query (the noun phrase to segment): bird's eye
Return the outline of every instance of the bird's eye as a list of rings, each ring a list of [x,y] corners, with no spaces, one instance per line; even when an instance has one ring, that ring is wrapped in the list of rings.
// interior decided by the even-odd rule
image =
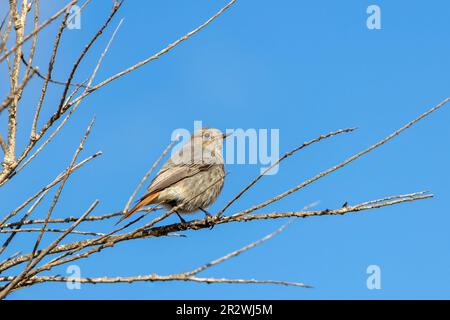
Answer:
[[[205,139],[210,139],[210,134],[209,133],[205,133],[204,136]]]

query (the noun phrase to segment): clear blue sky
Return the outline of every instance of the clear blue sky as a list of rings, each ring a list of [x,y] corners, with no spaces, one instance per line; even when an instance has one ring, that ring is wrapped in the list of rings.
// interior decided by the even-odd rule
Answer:
[[[98,118],[83,155],[102,150],[105,155],[78,172],[65,189],[54,216],[80,215],[96,197],[101,201],[95,215],[121,209],[147,169],[169,142],[172,131],[177,128],[192,129],[194,119],[216,128],[276,128],[280,130],[281,153],[322,133],[345,127],[359,127],[358,131],[314,146],[285,161],[276,175],[266,177],[227,212],[233,213],[280,193],[374,143],[450,95],[449,1],[368,1],[239,1],[232,8],[200,33],[160,59],[109,85],[86,100],[62,133],[31,166],[0,191],[2,210],[13,208],[60,172],[67,165],[86,127],[94,115]],[[299,210],[305,205],[318,200],[320,209],[339,207],[345,200],[352,204],[391,195],[429,190],[437,196],[433,199],[336,217],[319,217],[297,220],[276,238],[203,274],[214,277],[270,279],[305,282],[316,288],[307,289],[265,285],[207,285],[191,283],[146,283],[115,285],[83,285],[81,290],[67,290],[65,284],[45,284],[15,293],[11,298],[98,299],[203,299],[254,298],[258,299],[391,298],[450,298],[449,168],[450,152],[449,105],[381,148],[261,212]],[[79,262],[83,276],[128,276],[152,273],[165,274],[189,270],[260,238],[283,224],[282,219],[222,225],[211,230],[186,232],[187,238],[172,237],[125,242]],[[227,1],[128,1],[82,66],[77,82],[85,79],[121,17],[125,20],[97,76],[99,81],[158,51],[214,14]],[[58,56],[55,78],[63,79],[79,52],[108,13],[111,1],[93,1],[83,13],[81,30],[67,31],[61,45],[65,48]],[[260,171],[258,165],[229,165],[224,192],[210,211],[219,209]],[[382,12],[382,30],[368,30],[366,8],[372,4],[380,5]],[[45,71],[47,54],[57,25],[48,29],[41,39],[44,49],[38,52],[36,64]],[[366,269],[370,264],[381,267],[381,290],[368,290]],[[60,1],[44,1],[43,14],[48,16],[60,6]],[[46,99],[44,116],[50,114],[58,100],[57,94]],[[22,109],[20,131],[27,133],[31,115]],[[33,107],[39,91],[39,81],[34,81],[34,92],[24,98]],[[25,248],[33,243],[34,237],[21,235],[15,243]],[[113,221],[96,225],[99,231],[111,230]],[[48,202],[35,214],[45,215]],[[65,275],[65,267],[54,272]],[[82,230],[93,230],[87,224]]]

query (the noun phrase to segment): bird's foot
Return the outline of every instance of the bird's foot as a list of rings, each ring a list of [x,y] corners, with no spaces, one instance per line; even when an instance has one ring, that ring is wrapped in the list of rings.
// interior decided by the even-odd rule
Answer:
[[[205,213],[205,217],[204,221],[205,225],[206,225],[211,228],[209,229],[211,230],[213,229],[215,225],[215,221],[214,217],[210,214],[209,213]]]
[[[179,219],[181,224],[185,225],[186,224],[186,220],[177,212],[175,211]]]
[[[211,230],[214,228],[215,224],[215,218],[206,210],[202,208],[198,208],[203,212],[204,212],[205,216],[204,223],[205,225],[210,227],[210,231]]]

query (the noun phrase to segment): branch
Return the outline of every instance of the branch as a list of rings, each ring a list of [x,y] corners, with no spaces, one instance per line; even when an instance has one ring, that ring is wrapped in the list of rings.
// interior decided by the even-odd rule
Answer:
[[[33,195],[26,200],[20,205],[10,213],[3,218],[0,222],[0,227],[4,227],[8,225],[3,224],[14,216],[30,203],[35,199],[43,193],[57,185],[64,177],[64,172],[59,175],[50,183],[41,189]],[[92,160],[103,154],[100,152],[98,152],[92,155],[73,166],[70,172],[74,172],[81,167]]]
[[[318,211],[300,211],[280,212],[266,213],[241,216],[243,215],[234,215],[223,219],[223,223],[230,222],[243,222],[257,220],[273,219],[294,217],[301,218],[316,216],[339,215],[343,215],[349,213],[362,211],[396,205],[402,203],[415,201],[433,198],[434,196],[430,194],[423,196],[424,192],[417,192],[401,198],[394,196],[388,198],[397,200],[383,201],[383,199],[374,200],[370,202],[375,204],[365,205],[363,203],[353,206],[342,207],[342,208],[331,210],[327,209]]]
[[[43,250],[37,255],[35,259],[31,260],[30,262],[24,270],[7,285],[0,291],[0,299],[4,299],[8,295],[10,291],[14,289],[17,284],[23,279],[27,277],[28,272],[31,271],[34,266],[38,263],[53,249],[69,234],[73,231],[72,230],[82,222],[86,216],[90,214],[95,208],[99,202],[97,199],[82,216],[70,227],[66,231],[50,244],[47,248]]]
[[[364,155],[368,153],[381,146],[395,137],[401,133],[406,130],[419,121],[437,110],[443,106],[450,101],[450,98],[448,98],[443,101],[437,105],[421,115],[415,119],[409,122],[401,128],[397,130],[382,140],[381,140],[368,148],[354,155],[337,165],[331,168],[320,173],[314,177],[308,180],[303,182],[295,187],[290,189],[283,193],[259,204],[254,206],[239,213],[239,215],[244,215],[267,206],[272,203],[278,201],[287,196],[301,189],[325,176],[343,167]]]
[[[35,33],[33,37],[32,43],[31,46],[26,70],[25,77],[26,78],[30,72],[36,68],[32,68],[32,64],[34,57],[37,44],[37,33]],[[34,0],[35,7],[34,14],[34,30],[37,30],[39,21],[39,0]],[[22,61],[24,60],[24,56],[22,52],[21,57],[20,57]],[[29,6],[29,10],[31,10],[31,7],[32,3],[30,3]]]
[[[290,156],[310,145],[318,142],[325,139],[344,133],[353,132],[357,128],[348,128],[346,129],[342,129],[326,134],[321,135],[314,139],[304,143],[301,145],[286,153],[280,158],[270,166],[267,168],[255,178],[243,189],[232,199],[216,214],[216,218],[220,217],[226,210],[230,206],[255,184],[268,172],[274,167]]]
[[[66,82],[66,86],[65,87],[62,95],[61,100],[57,109],[56,116],[57,117],[60,115],[66,102],[68,90],[71,84],[77,70],[82,61],[93,45],[102,34],[118,11],[122,5],[124,1],[116,2],[115,0],[110,14],[104,23],[95,34],[84,48],[73,66],[71,71]]]
[[[35,73],[37,77],[45,81],[47,81],[47,76],[45,76],[39,71],[37,67],[33,66],[28,62],[26,60],[24,56],[22,55],[21,59],[23,64],[28,68],[36,70],[35,71]],[[80,83],[76,83],[72,84],[73,83],[68,84],[67,82],[60,81],[52,79],[48,79],[48,81],[49,83],[63,86],[67,86],[66,85],[74,87],[81,86],[79,87],[84,87],[86,86]]]
[[[11,163],[7,166],[3,168],[5,169],[0,173],[0,186],[6,183],[12,177],[12,173],[16,174],[15,170],[20,163],[28,156],[29,152],[33,149],[36,144],[44,135],[47,131],[60,117],[63,113],[57,112],[50,117],[50,118],[41,129],[38,133],[33,135],[30,139],[28,144],[15,162]],[[120,23],[114,32],[107,46],[103,52],[89,80],[85,90],[90,86],[95,77],[95,75],[117,31],[120,26]],[[66,122],[77,108],[81,101],[80,101],[73,106],[70,113],[66,117],[59,127],[41,147],[35,152],[31,158],[34,158],[42,149],[56,134],[60,129]],[[81,86],[77,86],[73,93],[74,95]],[[120,4],[114,4],[114,7],[120,7]],[[27,165],[31,159],[25,162]],[[109,20],[113,17],[110,15]],[[93,41],[89,44],[92,45]],[[22,169],[23,165],[19,168]],[[65,111],[69,108],[67,108],[63,111]],[[96,36],[95,39],[99,36]],[[117,11],[113,11],[114,13]],[[84,82],[82,85],[84,86]]]
[[[10,14],[10,11],[8,11],[2,22],[2,28],[4,24],[7,18],[8,18],[8,21],[6,25],[5,31],[2,36],[0,40],[0,53],[3,52],[9,37],[12,25],[12,18]],[[2,29],[1,27],[0,30]]]
[[[71,161],[66,171],[57,191],[55,195],[52,203],[46,215],[44,224],[42,225],[40,234],[39,235],[34,246],[32,255],[35,256],[39,245],[41,240],[43,236],[47,225],[53,211],[58,201],[65,184],[70,176],[79,154],[84,147],[85,142],[90,132],[95,120],[95,117],[89,125],[78,147],[75,152]]]
[[[78,278],[74,279],[69,277],[53,276],[36,276],[27,280],[23,285],[26,286],[39,283],[50,282],[70,282],[75,280],[81,283],[99,284],[122,283],[145,282],[153,282],[184,281],[196,282],[210,284],[216,283],[237,284],[269,284],[310,288],[310,286],[300,283],[283,281],[269,280],[241,279],[211,278],[188,277],[172,275],[164,276],[153,274],[133,277],[120,277],[110,278],[106,277],[94,278]],[[16,278],[12,276],[6,276],[4,277],[0,277],[0,282],[11,281]]]
[[[73,101],[67,106],[69,107],[83,99],[90,94],[95,91],[115,80],[143,66],[152,61],[157,59],[163,55],[167,53],[182,42],[188,39],[197,33],[208,25],[217,18],[238,0],[231,0],[226,6],[221,9],[214,15],[201,25],[195,29],[185,35],[172,43],[157,53],[114,75],[91,88]]]
[[[22,82],[16,89],[11,91],[9,95],[4,99],[0,105],[0,113],[5,109],[9,107],[16,97],[21,93],[28,83],[32,78],[35,73],[36,73],[37,69],[32,69],[32,70]]]
[[[35,209],[40,203],[42,201],[46,194],[49,190],[45,190],[33,204],[16,226],[15,231],[20,230],[20,229],[23,224],[23,223],[28,217]],[[0,254],[4,253],[3,252],[8,246],[13,239],[15,237],[16,233],[12,233],[7,239],[2,246],[0,250]]]
[[[291,220],[273,232],[260,239],[249,244],[222,257],[193,270],[183,273],[184,276],[192,276],[197,274],[215,265],[217,265],[223,262],[239,255],[244,252],[249,250],[266,241],[271,239],[280,233],[290,224],[292,220]]]
[[[46,77],[43,85],[41,91],[37,107],[36,108],[35,113],[32,124],[30,136],[33,140],[36,134],[36,129],[37,123],[41,109],[43,103],[46,95],[49,82],[51,78],[60,42],[63,32],[67,25],[67,21],[70,11],[68,10],[65,14],[62,20],[60,25],[55,39],[51,56]]]
[[[10,54],[18,50],[18,48],[22,46],[22,45],[36,34],[50,24],[71,7],[79,1],[77,0],[72,0],[72,1],[48,19],[31,33],[26,36],[20,41],[16,42],[16,43],[12,48],[8,50],[1,56],[0,57],[0,62],[1,62],[7,58]]]
[[[137,232],[135,230],[122,234],[114,235],[104,238],[101,242],[97,239],[90,239],[73,242],[57,246],[48,254],[56,254],[78,249],[79,247],[104,246],[95,250],[100,251],[104,248],[111,247],[120,242],[151,237],[161,237],[166,236],[172,233],[189,230],[197,230],[209,228],[212,226],[203,220],[195,220],[184,223],[178,223],[148,228]],[[433,197],[433,195],[424,195],[422,191],[418,193],[413,193],[406,197],[384,202],[380,199],[374,200],[375,204],[362,206],[364,203],[331,210],[328,209],[319,211],[298,211],[249,215],[244,216],[238,215],[224,216],[215,221],[217,225],[235,222],[242,222],[258,220],[285,218],[303,218],[315,216],[330,215],[342,215],[350,213],[385,207],[402,203],[428,199]],[[30,260],[30,254],[26,254],[15,258],[7,262],[0,264],[0,272],[24,262]],[[392,198],[399,196],[389,197]]]
[[[13,96],[9,105],[8,112],[8,125],[7,146],[3,162],[4,170],[12,166],[15,161],[16,135],[17,123],[17,106],[21,96],[22,90],[16,90],[19,86],[20,61],[20,57],[22,54],[22,46],[18,46],[14,58],[10,79],[11,89],[10,91]],[[23,0],[20,15],[17,8],[17,0],[9,0],[10,9],[10,13],[13,20],[16,38],[16,44],[17,44],[23,41],[27,12],[28,0]]]
[[[23,229],[1,229],[0,232],[5,234],[9,233],[13,234],[22,233],[27,233],[40,232],[42,228],[27,228]],[[71,234],[83,235],[98,236],[103,236],[106,234],[102,233],[95,232],[77,231],[72,231]],[[59,233],[63,233],[67,231],[63,229],[57,229],[47,228],[43,230],[45,231],[43,232]]]
[[[22,222],[24,223],[19,222],[15,222],[4,224],[0,226],[0,230],[3,229],[14,227],[18,225],[24,225],[41,224],[45,222],[45,220],[41,219],[36,219],[34,220],[26,220]],[[121,211],[119,212],[118,212],[106,214],[99,216],[91,216],[86,218],[85,221],[98,221],[120,216],[122,215],[122,211]],[[79,217],[70,216],[66,218],[63,218],[49,219],[48,223],[50,224],[57,223],[68,223],[73,222],[79,219]]]
[[[160,276],[155,274],[130,277],[120,277],[110,278],[106,277],[94,278],[74,278],[55,276],[45,277],[33,276],[24,281],[19,285],[22,287],[29,286],[38,283],[56,281],[56,282],[69,281],[77,281],[81,283],[89,283],[93,284],[104,283],[129,283],[147,281],[147,282],[164,281],[186,281],[210,283],[227,283],[250,284],[271,284],[293,286],[308,288],[312,288],[311,287],[302,283],[271,280],[239,279],[213,278],[203,278],[195,277],[195,275],[215,265],[217,265],[253,248],[258,245],[272,238],[276,235],[282,232],[289,223],[288,222],[270,234],[252,243],[230,253],[222,257],[191,271],[165,276]],[[7,281],[15,281],[16,277],[0,277],[0,282]]]
[[[5,154],[7,147],[5,142],[0,132],[0,147]]]

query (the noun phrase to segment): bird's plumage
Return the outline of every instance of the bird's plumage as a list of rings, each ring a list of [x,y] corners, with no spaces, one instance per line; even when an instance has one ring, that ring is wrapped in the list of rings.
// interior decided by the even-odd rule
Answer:
[[[145,195],[140,198],[137,204],[124,215],[121,220],[127,218],[137,211],[150,204],[160,204],[168,208],[172,208],[179,205],[177,212],[182,213],[190,213],[200,209],[204,210],[215,201],[223,188],[225,172],[222,152],[223,140],[225,136],[221,131],[211,128],[203,128],[193,134],[189,140],[176,152],[171,157],[162,167],[158,172],[150,184]]]

